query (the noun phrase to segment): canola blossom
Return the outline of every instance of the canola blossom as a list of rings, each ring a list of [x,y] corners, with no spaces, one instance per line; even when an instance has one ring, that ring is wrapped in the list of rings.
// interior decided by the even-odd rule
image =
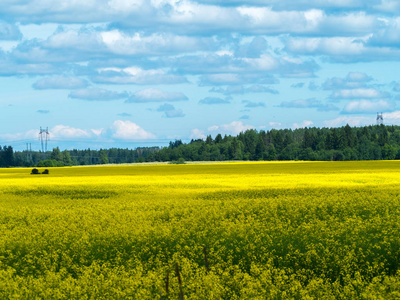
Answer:
[[[49,175],[30,175],[30,168],[0,169],[0,299],[352,299],[396,299],[400,297],[400,161],[363,161],[357,162],[260,162],[172,165],[142,165],[50,168]]]

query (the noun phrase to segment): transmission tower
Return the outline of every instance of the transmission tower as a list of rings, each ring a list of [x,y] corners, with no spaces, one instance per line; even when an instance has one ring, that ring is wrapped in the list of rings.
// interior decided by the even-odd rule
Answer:
[[[47,143],[49,139],[49,135],[48,128],[47,126],[46,129],[42,129],[40,126],[39,138],[41,142],[42,152],[46,153],[47,151]]]
[[[377,113],[377,119],[376,117],[377,125],[382,125],[383,123],[383,114],[381,113]]]

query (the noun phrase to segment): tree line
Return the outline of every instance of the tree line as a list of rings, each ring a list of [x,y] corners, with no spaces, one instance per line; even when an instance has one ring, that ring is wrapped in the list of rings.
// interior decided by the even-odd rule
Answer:
[[[351,127],[347,125],[339,128],[311,128],[271,130],[267,131],[247,130],[234,137],[219,134],[213,139],[210,135],[204,140],[193,140],[186,145],[179,140],[170,143],[169,147],[164,148],[157,152],[151,154],[148,158],[157,161],[167,161],[176,160],[181,157],[190,161],[213,161],[236,160],[307,160],[316,161],[367,160],[400,159],[400,126],[390,126],[380,125],[360,127]]]
[[[34,166],[45,167],[79,165],[105,164],[110,163],[116,164],[142,162],[160,162],[184,160],[189,161],[264,160],[268,161],[279,160],[318,160],[323,161],[400,159],[400,126],[377,125],[373,126],[353,127],[347,125],[339,128],[324,128],[278,129],[273,129],[268,131],[251,129],[243,132],[236,136],[217,134],[214,139],[210,134],[204,139],[198,139],[185,143],[180,140],[171,141],[167,147],[142,147],[134,149],[123,149],[117,148],[94,150],[89,149],[81,150],[66,150],[62,151],[57,147],[47,153],[22,151],[13,152],[11,146],[0,147],[0,167],[21,166]]]

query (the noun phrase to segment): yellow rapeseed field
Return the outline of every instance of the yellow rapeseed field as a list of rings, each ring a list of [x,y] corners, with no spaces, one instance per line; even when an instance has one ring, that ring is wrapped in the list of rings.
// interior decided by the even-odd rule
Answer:
[[[365,162],[247,162],[212,164],[107,166],[50,168],[50,175],[30,175],[31,169],[0,169],[0,299],[358,299],[399,299],[400,292],[400,161],[369,161]]]

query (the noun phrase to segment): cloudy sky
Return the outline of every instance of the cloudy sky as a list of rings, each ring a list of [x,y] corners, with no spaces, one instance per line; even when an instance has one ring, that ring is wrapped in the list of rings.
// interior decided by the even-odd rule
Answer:
[[[0,5],[0,108],[1,112],[0,143],[23,149],[30,142],[34,150],[39,150],[38,134],[40,127],[49,129],[50,137],[49,148],[100,148],[163,145],[174,139],[190,140],[220,133],[234,135],[249,128],[268,130],[272,128],[326,127],[370,125],[376,123],[376,112],[383,112],[385,124],[400,124],[400,1],[390,0],[197,0],[58,0],[1,0]]]

